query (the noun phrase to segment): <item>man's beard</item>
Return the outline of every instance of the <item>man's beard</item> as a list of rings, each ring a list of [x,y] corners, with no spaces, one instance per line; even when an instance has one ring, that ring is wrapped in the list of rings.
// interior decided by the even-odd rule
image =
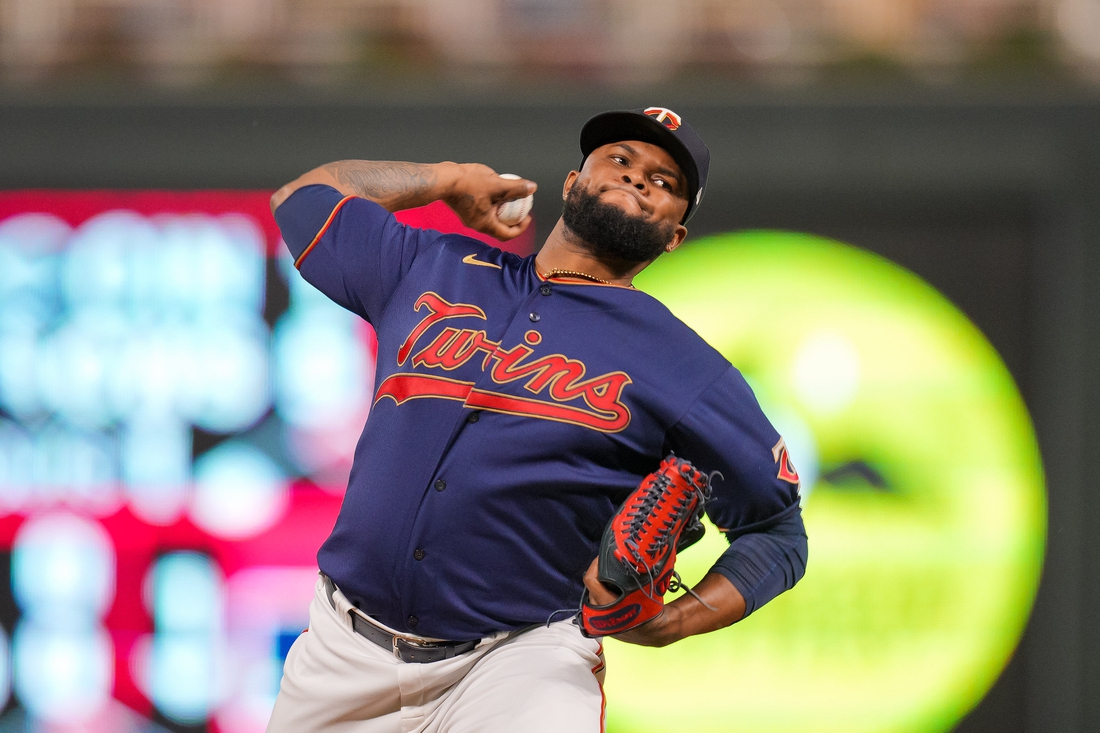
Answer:
[[[651,261],[660,255],[673,238],[674,226],[666,222],[651,222],[637,216],[631,216],[618,207],[601,201],[598,195],[590,193],[578,185],[574,185],[567,194],[563,207],[563,221],[570,232],[580,239],[591,253],[601,259],[634,264]]]

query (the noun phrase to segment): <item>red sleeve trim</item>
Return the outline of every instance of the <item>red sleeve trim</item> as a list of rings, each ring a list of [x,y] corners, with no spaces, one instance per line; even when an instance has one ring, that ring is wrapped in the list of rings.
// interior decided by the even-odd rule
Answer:
[[[294,267],[299,270],[302,263],[318,243],[326,232],[343,206],[350,200],[357,197],[353,195],[349,195],[341,200],[334,208],[327,219],[324,224],[308,246],[294,262]]]

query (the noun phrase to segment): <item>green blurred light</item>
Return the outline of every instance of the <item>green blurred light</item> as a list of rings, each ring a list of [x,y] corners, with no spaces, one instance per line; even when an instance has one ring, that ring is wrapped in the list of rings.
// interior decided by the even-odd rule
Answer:
[[[659,650],[608,642],[608,728],[612,733],[670,731],[928,732],[948,730],[979,701],[1004,667],[1024,628],[1037,588],[1045,541],[1046,504],[1039,450],[1025,406],[1004,364],[977,328],[937,291],[908,271],[861,250],[810,235],[762,231],[709,237],[660,260],[636,280],[639,287],[658,298],[744,372],[769,416],[799,423],[812,438],[819,465],[804,472],[824,477],[804,489],[804,514],[811,545],[807,577],[795,588],[735,627]],[[677,566],[687,581],[699,580],[726,544],[712,527],[704,541],[681,556]]]

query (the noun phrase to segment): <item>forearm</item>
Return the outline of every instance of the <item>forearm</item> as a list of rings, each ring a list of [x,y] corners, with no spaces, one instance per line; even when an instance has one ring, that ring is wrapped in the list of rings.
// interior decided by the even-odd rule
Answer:
[[[808,558],[808,542],[800,510],[796,511],[766,530],[743,535],[733,540],[730,546],[715,563],[710,572],[722,575],[741,592],[745,600],[745,616],[749,615],[782,593],[792,588],[804,575]]]
[[[729,626],[743,618],[745,611],[745,600],[735,586],[725,577],[716,573],[709,573],[692,589],[707,605],[688,592],[665,606],[663,613],[653,620],[634,630],[616,635],[616,639],[644,646],[662,647],[690,636],[712,632]]]
[[[272,212],[295,191],[304,186],[315,184],[329,185],[346,195],[355,195],[375,202],[392,212],[425,205],[441,199],[449,202],[460,174],[460,167],[450,162],[426,164],[391,161],[342,160],[326,164],[310,171],[279,189],[271,198]]]
[[[616,636],[623,641],[648,646],[663,646],[692,635],[714,631],[739,621],[797,583],[805,573],[808,551],[807,540],[800,512],[796,511],[766,530],[738,537],[718,560],[712,569],[693,590],[705,603],[687,593],[667,605],[660,616],[631,631]],[[585,581],[591,589],[596,582],[595,574]]]
[[[374,202],[391,212],[422,206],[441,199],[454,210],[465,226],[501,240],[512,239],[525,231],[532,221],[529,215],[519,222],[504,223],[498,217],[498,207],[500,203],[534,194],[537,186],[529,180],[502,178],[487,166],[479,164],[458,164],[450,162],[427,164],[387,161],[344,160],[327,164],[312,170],[278,190],[271,198],[272,213],[296,191],[305,186],[316,184],[329,186],[348,196],[358,196]]]

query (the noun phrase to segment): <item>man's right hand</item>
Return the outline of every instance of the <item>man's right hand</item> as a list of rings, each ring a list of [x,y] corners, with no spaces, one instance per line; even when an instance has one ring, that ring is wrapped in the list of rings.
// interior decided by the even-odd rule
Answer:
[[[497,211],[500,204],[506,201],[523,198],[534,193],[538,186],[530,180],[501,178],[491,167],[480,164],[464,164],[442,163],[440,167],[453,166],[442,178],[452,177],[451,190],[442,198],[459,216],[463,224],[477,231],[505,241],[521,235],[532,222],[530,214],[516,225],[506,225],[497,218]]]

